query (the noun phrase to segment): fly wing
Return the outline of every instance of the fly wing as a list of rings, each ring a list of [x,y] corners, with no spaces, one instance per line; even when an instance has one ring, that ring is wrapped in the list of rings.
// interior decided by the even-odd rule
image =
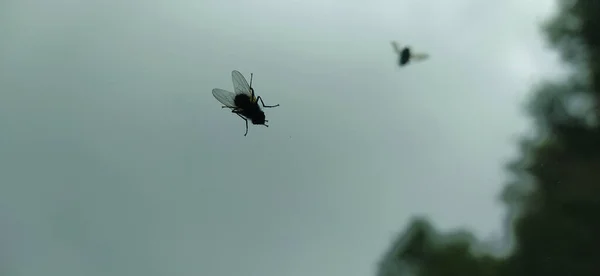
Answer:
[[[250,86],[244,77],[239,71],[235,70],[233,71],[232,72],[232,79],[234,87],[235,94],[245,94],[249,96],[251,96]]]
[[[395,51],[395,52],[399,54],[401,51],[401,49],[399,45],[396,41],[392,41],[391,43],[393,48]]]
[[[230,108],[235,108],[235,94],[232,92],[217,88],[216,88],[212,90],[212,92],[213,96],[220,102],[224,105]]]
[[[429,55],[425,53],[416,53],[411,55],[411,59],[417,61],[425,60],[425,59],[429,58]]]

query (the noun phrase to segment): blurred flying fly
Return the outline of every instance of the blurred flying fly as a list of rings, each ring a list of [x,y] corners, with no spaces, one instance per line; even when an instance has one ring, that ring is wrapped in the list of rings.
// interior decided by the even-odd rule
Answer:
[[[427,59],[430,55],[423,53],[416,53],[412,52],[410,48],[406,46],[402,48],[394,41],[392,43],[393,48],[398,55],[399,55],[399,59],[398,62],[401,67],[406,65],[411,61],[419,61]]]
[[[279,104],[270,106],[265,105],[261,97],[260,96],[256,97],[253,88],[251,87],[253,75],[251,72],[250,86],[242,74],[235,69],[232,73],[232,78],[235,93],[217,88],[213,89],[212,93],[215,98],[224,105],[222,108],[230,108],[232,112],[236,114],[240,117],[245,120],[246,128],[244,136],[246,136],[248,132],[248,119],[250,119],[254,125],[263,125],[269,127],[266,123],[265,115],[258,104],[259,100],[264,108],[271,108],[279,106]]]

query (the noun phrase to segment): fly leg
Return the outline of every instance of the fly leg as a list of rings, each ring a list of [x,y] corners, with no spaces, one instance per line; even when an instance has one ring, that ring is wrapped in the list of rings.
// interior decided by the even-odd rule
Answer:
[[[245,132],[244,136],[247,136],[248,130],[248,120],[239,114],[237,115],[240,116],[243,120],[244,118],[245,124]]]
[[[244,136],[247,136],[248,130],[248,120],[240,114],[239,113],[240,111],[236,109],[235,109],[231,111],[233,112],[231,113],[235,113],[237,115],[245,121],[245,132]]]
[[[268,108],[278,107],[280,105],[278,104],[270,106],[265,105],[264,102],[260,96],[258,96],[257,98],[257,102],[259,99],[260,101],[261,102],[263,107]]]

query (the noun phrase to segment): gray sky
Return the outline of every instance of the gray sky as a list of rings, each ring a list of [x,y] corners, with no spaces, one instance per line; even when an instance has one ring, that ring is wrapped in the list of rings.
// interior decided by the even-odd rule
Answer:
[[[501,165],[516,154],[514,139],[528,128],[519,106],[533,82],[543,75],[557,73],[557,61],[540,40],[536,23],[551,11],[553,1],[430,1],[409,0],[383,1],[314,0],[306,1],[144,1],[4,0],[0,6],[0,229],[0,261],[10,269],[5,275],[224,275],[303,275],[373,275],[376,263],[411,215],[428,215],[440,228],[468,227],[484,238],[500,231],[502,206],[495,200],[506,176]],[[212,88],[232,89],[231,70],[254,74],[254,87],[267,104],[282,104],[266,112],[271,127],[250,126],[248,137],[243,137],[244,121],[222,109],[211,93]],[[430,53],[430,60],[400,70],[389,41],[394,39]]]

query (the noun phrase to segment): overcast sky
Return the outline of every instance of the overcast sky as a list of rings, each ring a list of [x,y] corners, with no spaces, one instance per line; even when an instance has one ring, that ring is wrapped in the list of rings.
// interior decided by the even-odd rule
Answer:
[[[466,226],[482,238],[501,233],[503,208],[496,198],[507,176],[501,166],[516,155],[515,138],[528,129],[520,108],[533,82],[557,71],[558,63],[541,40],[537,23],[552,11],[553,0],[522,1],[320,0],[298,1],[264,0],[249,1],[55,0],[5,0],[0,3],[0,261],[7,271],[3,275],[87,275],[304,276],[308,275],[373,276],[378,260],[412,215],[428,215],[442,230]],[[214,88],[232,89],[231,70],[254,75],[253,85],[266,104],[281,104],[278,108],[265,110],[271,127],[251,126],[245,138],[243,120],[221,108],[210,92]],[[397,67],[390,40],[430,53],[430,60],[401,69]]]

